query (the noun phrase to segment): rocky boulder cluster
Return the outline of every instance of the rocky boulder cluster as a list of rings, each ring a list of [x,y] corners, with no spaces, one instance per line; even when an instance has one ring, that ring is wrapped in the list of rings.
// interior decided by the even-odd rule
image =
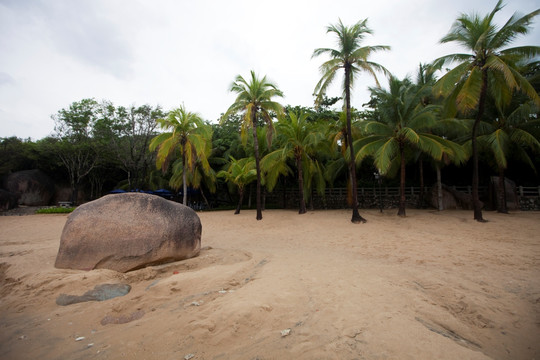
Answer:
[[[41,171],[36,170],[27,170],[15,172],[8,175],[4,180],[3,187],[0,191],[0,210],[8,210],[17,207],[18,205],[33,206],[43,206],[50,205],[55,194],[55,185],[53,181],[48,175]]]

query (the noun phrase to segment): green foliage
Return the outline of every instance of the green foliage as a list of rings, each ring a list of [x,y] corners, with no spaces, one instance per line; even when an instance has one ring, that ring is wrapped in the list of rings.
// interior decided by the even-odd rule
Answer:
[[[272,99],[276,97],[283,97],[283,93],[278,89],[276,85],[266,79],[266,76],[259,78],[254,71],[250,71],[250,80],[245,80],[242,76],[238,75],[230,88],[230,91],[236,93],[237,97],[233,103],[222,117],[222,122],[227,120],[230,115],[243,112],[244,114],[241,124],[241,136],[242,142],[245,146],[247,142],[247,134],[249,129],[252,129],[253,139],[253,146],[257,179],[257,191],[256,195],[257,211],[256,220],[262,219],[261,187],[262,177],[260,166],[259,140],[257,136],[257,130],[259,119],[262,119],[267,126],[267,141],[268,147],[270,147],[273,131],[272,112],[279,117],[283,115],[283,107]]]
[[[49,208],[44,208],[36,210],[36,214],[55,214],[70,213],[74,211],[76,207],[47,207]]]
[[[176,189],[183,185],[183,203],[187,205],[187,189],[188,183],[196,187],[200,186],[202,176],[201,171],[213,178],[212,172],[208,159],[211,152],[212,130],[211,126],[207,125],[197,113],[188,112],[183,105],[169,112],[166,118],[158,119],[157,122],[162,130],[169,130],[170,132],[163,133],[153,138],[149,146],[150,151],[157,150],[156,167],[161,168],[163,172],[167,171],[172,160],[176,160],[173,164],[173,176],[169,184]]]

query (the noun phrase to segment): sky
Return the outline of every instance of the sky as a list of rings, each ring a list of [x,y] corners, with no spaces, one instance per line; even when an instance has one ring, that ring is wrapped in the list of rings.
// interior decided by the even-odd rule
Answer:
[[[270,1],[214,0],[0,0],[0,137],[14,136],[38,140],[54,133],[54,123],[51,116],[72,103],[87,98],[112,101],[116,106],[160,105],[166,112],[183,104],[187,110],[198,113],[206,120],[216,122],[235,100],[235,94],[228,91],[237,74],[247,78],[251,69],[275,83],[284,94],[284,99],[275,99],[284,105],[313,106],[313,90],[320,77],[319,66],[327,59],[323,56],[311,58],[315,48],[335,47],[335,38],[326,32],[327,26],[341,21],[348,26],[366,18],[373,33],[365,38],[363,45],[389,45],[392,51],[376,53],[370,60],[381,64],[399,78],[414,74],[419,63],[429,62],[443,55],[463,51],[455,45],[438,43],[460,14],[476,12],[483,15],[491,11],[497,0],[331,0],[276,0]],[[540,7],[540,0],[506,0],[506,6],[494,19],[501,25],[515,12],[526,14]],[[351,104],[358,109],[370,99],[367,87],[376,85],[369,75],[361,75],[356,81]],[[529,34],[516,40],[513,45],[540,45],[540,16]],[[340,79],[336,79],[336,85],[329,89],[328,96],[341,96]],[[378,77],[383,88],[387,82],[381,73]]]

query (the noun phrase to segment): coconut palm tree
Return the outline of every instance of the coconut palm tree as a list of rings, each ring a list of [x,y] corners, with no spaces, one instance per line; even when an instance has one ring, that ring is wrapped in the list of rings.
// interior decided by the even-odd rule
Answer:
[[[440,40],[441,43],[456,43],[467,49],[469,53],[459,53],[447,55],[435,60],[435,64],[441,67],[445,64],[455,62],[459,64],[440,78],[434,89],[436,94],[446,96],[446,113],[453,117],[455,113],[459,112],[464,115],[475,113],[475,118],[471,133],[471,139],[473,162],[472,191],[474,214],[474,219],[484,223],[478,190],[479,183],[478,162],[477,135],[479,125],[483,118],[487,95],[491,94],[500,103],[508,103],[511,99],[512,93],[519,90],[540,105],[540,98],[526,78],[519,73],[516,66],[518,60],[534,58],[540,53],[540,47],[534,46],[527,46],[506,48],[517,36],[528,33],[533,18],[540,13],[540,9],[523,16],[513,15],[501,28],[495,24],[493,18],[503,7],[502,0],[499,0],[492,11],[484,17],[477,14],[462,14],[456,20],[447,35]]]
[[[330,156],[325,166],[325,172],[324,176],[329,185],[333,186],[336,179],[348,170],[350,162],[350,150],[348,146],[348,142],[347,119],[346,112],[340,112],[336,121],[332,120],[326,123],[324,134],[329,148],[327,152]],[[362,136],[359,125],[360,121],[352,112],[351,129],[353,143]],[[353,204],[353,189],[350,176],[348,176],[347,187],[348,193],[347,200],[349,204]]]
[[[493,154],[498,171],[498,190],[497,211],[501,213],[508,213],[506,201],[505,178],[505,170],[508,165],[508,158],[512,152],[520,159],[526,162],[534,168],[533,162],[526,150],[528,148],[540,154],[540,142],[538,136],[540,125],[540,120],[530,115],[537,113],[538,109],[532,101],[522,103],[515,101],[508,107],[495,105],[491,107],[495,112],[492,117],[492,121],[484,125],[485,130],[485,135],[479,135],[478,140],[479,144],[486,145]]]
[[[363,71],[373,76],[378,85],[375,72],[380,71],[387,72],[383,66],[368,60],[373,53],[383,50],[389,50],[390,46],[361,46],[361,42],[367,34],[372,34],[372,30],[367,27],[367,18],[351,26],[344,26],[340,19],[336,25],[331,25],[327,27],[327,31],[335,34],[338,38],[337,49],[327,48],[319,48],[314,51],[312,57],[319,56],[325,54],[331,58],[320,66],[322,77],[315,87],[316,103],[320,103],[326,93],[329,86],[333,81],[338,71],[344,69],[344,79],[343,90],[345,103],[344,108],[347,119],[347,145],[352,144],[351,113],[351,91],[355,78]],[[356,169],[354,161],[354,151],[351,145],[349,148],[350,154],[349,169],[352,190],[352,200],[353,214],[351,220],[354,224],[367,221],[358,213],[358,207],[356,173]]]
[[[172,175],[170,179],[169,184],[172,188],[177,189],[185,183],[194,189],[199,189],[202,196],[208,208],[210,208],[210,204],[204,193],[202,186],[202,183],[213,194],[216,190],[216,173],[210,164],[212,160],[216,161],[212,156],[213,153],[212,142],[207,141],[204,150],[204,156],[198,155],[196,160],[192,167],[191,171],[186,171],[187,175],[188,176],[184,177],[184,167],[180,157],[172,165]]]
[[[259,150],[259,145],[257,135],[257,129],[259,117],[269,126],[268,137],[268,142],[270,142],[272,134],[272,112],[280,116],[283,112],[283,107],[272,99],[276,97],[283,97],[283,93],[279,90],[275,84],[267,80],[266,76],[259,78],[254,71],[250,71],[251,77],[249,81],[238,75],[229,90],[237,94],[237,98],[222,117],[222,122],[231,114],[244,112],[244,115],[241,129],[242,137],[245,144],[247,140],[246,136],[248,128],[252,129],[255,160],[257,179],[257,189],[256,196],[257,210],[256,219],[261,221],[262,217],[261,188],[261,174]]]
[[[288,116],[280,119],[276,125],[276,130],[282,143],[282,147],[269,154],[263,159],[264,167],[270,169],[279,168],[279,163],[286,163],[287,159],[293,159],[297,169],[298,179],[297,178],[300,197],[299,204],[299,214],[304,214],[307,212],[306,207],[306,203],[308,192],[311,188],[311,181],[315,175],[319,190],[324,184],[323,172],[321,168],[321,164],[314,158],[319,144],[322,139],[322,133],[316,130],[314,123],[308,121],[308,114],[304,112],[289,112]]]
[[[210,171],[210,166],[208,162],[206,149],[211,141],[212,137],[212,130],[210,126],[205,124],[198,113],[188,112],[182,104],[180,107],[173,110],[165,118],[156,120],[162,130],[170,130],[153,138],[149,146],[150,151],[155,151],[157,148],[156,167],[161,168],[163,172],[167,171],[170,161],[180,152],[180,167],[176,167],[182,171],[183,199],[183,205],[187,204],[187,182],[188,173],[194,172],[195,166],[199,161],[204,171]],[[175,187],[179,186],[178,178],[174,182]]]
[[[407,151],[418,149],[436,160],[440,160],[445,152],[454,155],[455,149],[449,146],[448,141],[430,132],[431,128],[435,127],[437,122],[437,106],[431,105],[423,106],[423,98],[431,91],[430,87],[419,87],[406,78],[402,80],[390,76],[388,90],[379,88],[370,88],[371,93],[378,110],[379,119],[365,123],[365,129],[366,137],[359,139],[354,145],[358,150],[356,154],[356,162],[361,162],[366,156],[372,156],[379,173],[383,175],[391,175],[399,169],[400,173],[400,196],[398,216],[406,216],[405,184],[406,174]]]
[[[239,214],[241,209],[245,190],[245,186],[254,181],[257,177],[254,158],[244,158],[237,160],[231,156],[229,164],[227,165],[225,169],[218,172],[217,176],[226,180],[231,185],[235,185],[237,188],[239,196],[239,201],[234,214]]]

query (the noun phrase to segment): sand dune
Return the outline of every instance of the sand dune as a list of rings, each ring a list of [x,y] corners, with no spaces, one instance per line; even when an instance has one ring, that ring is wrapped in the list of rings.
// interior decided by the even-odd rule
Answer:
[[[53,267],[66,215],[0,216],[0,359],[389,359],[531,359],[540,357],[540,212],[521,212],[508,215],[485,213],[488,223],[480,224],[472,220],[472,211],[408,211],[408,218],[398,218],[393,211],[364,210],[360,212],[369,222],[357,225],[350,223],[350,211],[318,211],[299,216],[293,211],[267,210],[262,221],[256,222],[254,211],[199,213],[203,226],[202,252],[197,258],[122,274],[107,270],[82,271],[62,270]],[[100,302],[86,302],[63,306],[56,305],[59,294],[82,295],[95,285],[122,283],[132,286],[128,295]]]

